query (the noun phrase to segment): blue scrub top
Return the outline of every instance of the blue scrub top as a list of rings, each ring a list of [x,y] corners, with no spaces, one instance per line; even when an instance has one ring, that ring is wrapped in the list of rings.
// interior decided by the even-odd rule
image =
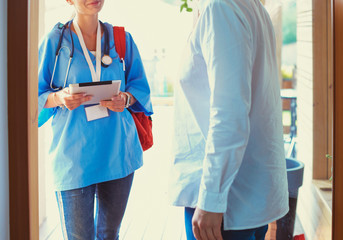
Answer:
[[[66,108],[57,107],[53,108],[44,108],[48,96],[53,90],[49,87],[55,61],[55,54],[61,33],[60,24],[56,24],[52,31],[46,36],[39,49],[39,99],[39,114],[38,125],[42,126],[51,116],[53,137],[50,150],[50,154],[52,158],[54,183],[57,191],[61,191],[79,188],[106,181],[122,178],[130,174],[142,166],[142,150],[133,118],[127,109],[120,113],[109,111],[109,117],[87,122],[84,106],[71,111]],[[109,35],[110,52],[109,54],[113,61],[109,67],[101,69],[101,81],[116,80],[121,80],[121,91],[129,92],[138,100],[130,109],[135,112],[143,112],[150,117],[153,113],[150,97],[150,90],[138,50],[130,34],[126,32],[126,52],[125,61],[127,71],[123,72],[123,66],[115,49],[112,25],[105,23]],[[74,56],[72,60],[66,86],[72,83],[92,82],[91,73],[85,58],[77,35],[72,31],[74,46]],[[58,87],[63,86],[69,58],[69,51],[72,47],[69,29],[65,29],[63,37],[62,48],[56,67],[53,85]],[[94,56],[90,53],[91,59],[95,67],[96,60]],[[101,41],[104,50],[104,35]],[[128,82],[125,83],[125,76]]]

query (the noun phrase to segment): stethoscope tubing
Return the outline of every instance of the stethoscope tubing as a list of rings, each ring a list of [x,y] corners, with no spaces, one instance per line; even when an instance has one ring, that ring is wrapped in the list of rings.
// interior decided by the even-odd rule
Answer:
[[[62,26],[62,30],[58,43],[55,55],[55,59],[54,66],[50,83],[50,88],[53,90],[57,91],[63,89],[61,88],[65,88],[71,64],[74,54],[74,41],[72,36],[72,32],[70,26],[72,22],[72,20],[70,20]],[[56,67],[59,58],[60,52],[63,48],[67,48],[69,51],[69,59],[67,68],[64,81],[63,87],[54,87],[53,84],[53,80],[55,75]],[[104,53],[105,55],[109,55],[109,34],[107,29],[105,25],[100,20],[100,23],[104,30],[105,40]],[[71,41],[71,49],[67,47],[62,47],[62,42],[64,34],[64,32],[66,28],[68,28]],[[106,67],[110,66],[101,62],[102,67],[108,68]]]

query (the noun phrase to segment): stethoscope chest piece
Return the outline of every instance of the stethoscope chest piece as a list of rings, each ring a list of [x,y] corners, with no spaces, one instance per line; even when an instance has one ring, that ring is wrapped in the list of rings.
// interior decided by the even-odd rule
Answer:
[[[112,58],[108,55],[105,54],[102,58],[102,63],[106,65],[108,65],[112,64]]]

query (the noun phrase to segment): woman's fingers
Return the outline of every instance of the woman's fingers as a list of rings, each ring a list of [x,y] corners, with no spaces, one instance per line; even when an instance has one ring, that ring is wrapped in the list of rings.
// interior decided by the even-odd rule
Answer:
[[[81,94],[75,94],[67,96],[66,96],[62,99],[64,100],[64,104],[69,110],[73,110],[80,106],[83,103],[88,101],[92,99],[92,96],[90,95],[86,95],[82,93],[83,94],[79,93]]]
[[[101,101],[100,104],[100,105],[106,107],[112,111],[117,112],[123,112],[124,110],[124,105],[114,101],[110,101],[109,100],[105,101]]]
[[[125,98],[121,95],[117,95],[119,96],[114,96],[109,100],[102,101],[101,100],[100,105],[106,107],[112,111],[117,112],[123,112],[125,108]]]
[[[91,95],[87,95],[83,93],[70,94],[68,88],[66,88],[58,93],[58,97],[60,102],[66,106],[69,110],[73,110],[80,106],[83,103],[87,101],[91,100],[92,96]],[[125,101],[126,99],[124,94],[120,94],[112,97],[111,100],[105,100],[100,102],[100,105],[106,107],[112,111],[117,112],[123,112],[125,108]]]

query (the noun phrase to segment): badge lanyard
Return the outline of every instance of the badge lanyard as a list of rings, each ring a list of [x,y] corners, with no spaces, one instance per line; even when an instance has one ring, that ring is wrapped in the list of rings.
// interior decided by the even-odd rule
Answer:
[[[101,31],[100,22],[98,21],[97,33],[96,50],[96,55],[95,53],[96,59],[96,71],[90,58],[88,50],[86,47],[81,31],[78,24],[77,23],[74,19],[73,24],[75,29],[81,45],[84,55],[89,66],[90,72],[91,70],[92,80],[93,82],[100,81],[101,71]]]
[[[92,62],[89,55],[88,49],[87,49],[80,29],[77,23],[77,21],[73,21],[74,27],[78,36],[83,52],[90,69],[92,77],[92,82],[96,82],[100,81],[101,71],[101,31],[100,22],[98,21],[97,33],[96,50],[96,70],[95,70]],[[105,107],[98,105],[95,105],[91,106],[85,106],[85,110],[87,119],[87,121],[91,121],[109,116],[108,109]]]

